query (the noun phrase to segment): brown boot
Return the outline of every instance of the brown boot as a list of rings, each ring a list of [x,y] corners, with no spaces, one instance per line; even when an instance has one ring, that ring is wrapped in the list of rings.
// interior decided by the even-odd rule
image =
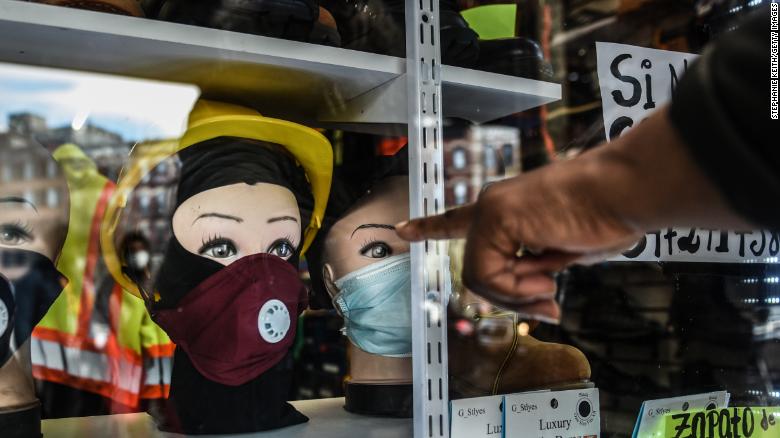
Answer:
[[[589,381],[591,374],[590,365],[582,352],[572,346],[539,341],[527,333],[531,327],[528,323],[518,322],[515,314],[504,313],[497,316],[481,317],[475,320],[467,319],[452,319],[448,329],[450,392],[452,398],[459,398],[512,393],[543,389],[573,389],[593,386]]]

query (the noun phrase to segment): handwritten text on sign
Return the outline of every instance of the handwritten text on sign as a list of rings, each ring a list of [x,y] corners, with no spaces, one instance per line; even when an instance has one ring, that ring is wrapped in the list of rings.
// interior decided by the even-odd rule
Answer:
[[[751,408],[729,408],[678,413],[667,415],[665,423],[665,436],[672,438],[766,438],[780,436],[780,407],[764,408],[757,407]]]
[[[597,42],[597,63],[605,129],[608,140],[615,139],[650,115],[655,110],[670,100],[676,86],[698,55],[619,44]],[[780,244],[777,234],[759,231],[747,232],[686,229],[669,229],[648,234],[633,248],[614,260],[700,262],[733,262],[752,261],[765,263],[776,262]]]
[[[603,116],[607,138],[611,140],[621,135],[623,131],[635,125],[669,100],[676,85],[697,55],[646,48],[628,45],[597,42],[597,66],[602,99]]]
[[[767,231],[732,231],[710,230],[691,228],[670,228],[664,230],[648,233],[632,248],[612,260],[619,261],[716,262],[732,262],[736,260],[744,262],[765,263],[776,263],[780,254],[780,233]]]

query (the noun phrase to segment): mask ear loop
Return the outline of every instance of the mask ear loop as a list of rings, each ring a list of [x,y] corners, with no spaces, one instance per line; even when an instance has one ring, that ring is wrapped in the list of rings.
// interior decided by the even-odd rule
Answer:
[[[144,279],[140,277],[137,273],[127,267],[129,266],[122,265],[121,269],[123,274],[127,277],[134,283],[135,283],[148,311],[150,315],[155,315],[152,309],[152,305],[154,301],[154,296],[148,292],[146,288],[143,285]]]

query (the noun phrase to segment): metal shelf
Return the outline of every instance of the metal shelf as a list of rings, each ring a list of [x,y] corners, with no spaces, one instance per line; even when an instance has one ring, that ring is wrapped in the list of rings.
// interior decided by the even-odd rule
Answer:
[[[260,432],[242,435],[242,437],[273,438],[340,438],[349,436],[364,435],[379,438],[393,438],[410,437],[412,433],[412,421],[407,419],[381,418],[357,415],[346,412],[343,408],[344,398],[332,398],[316,400],[296,401],[291,403],[311,420],[307,423],[267,432]],[[44,420],[42,426],[43,436],[72,437],[87,437],[94,436],[167,438],[182,435],[165,433],[158,431],[151,417],[145,413],[126,414]]]
[[[358,130],[406,133],[407,112],[405,71],[406,59],[278,39],[138,18],[99,13],[12,0],[0,0],[0,62],[7,62],[195,84],[200,87],[205,97],[229,99],[254,106],[267,115],[322,126],[339,126]],[[557,84],[446,66],[441,70],[444,114],[481,123],[560,99],[561,87]]]

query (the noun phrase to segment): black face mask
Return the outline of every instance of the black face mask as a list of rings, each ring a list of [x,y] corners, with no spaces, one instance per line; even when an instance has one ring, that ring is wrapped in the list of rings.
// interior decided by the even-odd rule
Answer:
[[[0,366],[6,363],[13,354],[15,350],[24,344],[30,337],[33,329],[44,316],[63,289],[66,283],[65,278],[56,268],[53,262],[44,256],[34,252],[23,250],[0,249],[0,271],[7,269],[12,270],[21,269],[25,271],[24,276],[12,281],[0,276]],[[11,336],[13,332],[14,347],[11,344]]]
[[[13,285],[4,277],[0,275],[0,366],[6,363],[11,354],[11,348],[10,341],[13,330],[15,305],[13,293]]]

